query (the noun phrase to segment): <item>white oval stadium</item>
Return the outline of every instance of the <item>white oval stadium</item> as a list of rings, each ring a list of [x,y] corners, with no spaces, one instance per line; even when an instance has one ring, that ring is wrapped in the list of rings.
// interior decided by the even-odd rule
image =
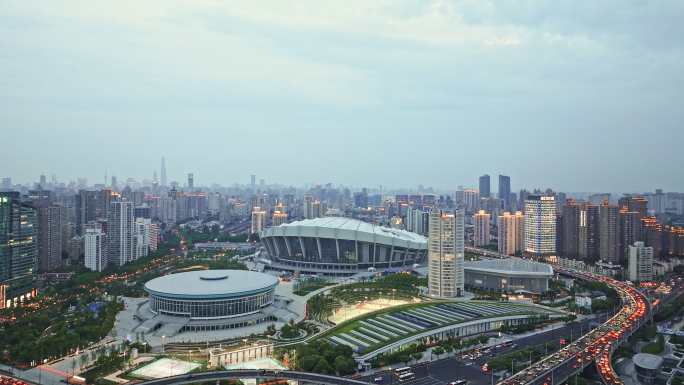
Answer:
[[[272,258],[274,268],[286,270],[297,270],[303,272],[337,275],[353,274],[363,269],[371,268],[387,268],[404,266],[422,262],[425,258],[427,251],[427,239],[421,235],[401,230],[376,225],[351,218],[339,217],[326,217],[293,222],[265,229],[261,233],[261,239]]]
[[[149,295],[150,310],[157,314],[195,319],[217,319],[237,317],[252,314],[257,312],[273,303],[274,297],[274,290],[278,283],[277,278],[266,274],[251,271],[233,270],[201,270],[167,275],[150,280],[145,285],[145,289]]]

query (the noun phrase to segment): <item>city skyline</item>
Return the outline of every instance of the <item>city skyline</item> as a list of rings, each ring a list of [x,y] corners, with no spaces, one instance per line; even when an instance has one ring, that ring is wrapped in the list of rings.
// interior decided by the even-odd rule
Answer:
[[[684,114],[677,101],[681,99],[683,49],[676,36],[684,34],[679,20],[684,12],[681,2],[664,2],[659,5],[630,3],[498,5],[428,1],[416,3],[371,4],[364,2],[323,6],[304,2],[289,7],[281,4],[159,3],[101,4],[8,2],[0,11],[0,70],[7,75],[1,87],[3,140],[14,143],[33,143],[29,158],[20,145],[8,146],[0,155],[3,172],[19,181],[31,181],[41,173],[101,180],[103,175],[128,175],[141,179],[158,169],[160,157],[166,154],[170,180],[181,180],[194,171],[199,186],[207,181],[225,184],[243,180],[246,168],[267,180],[300,185],[333,182],[359,186],[423,184],[445,189],[468,183],[476,174],[500,172],[513,178],[513,187],[546,185],[562,191],[645,191],[657,187],[669,191],[684,191],[684,177],[671,160],[684,142],[684,131],[679,128]],[[408,175],[416,175],[415,182],[407,183]]]

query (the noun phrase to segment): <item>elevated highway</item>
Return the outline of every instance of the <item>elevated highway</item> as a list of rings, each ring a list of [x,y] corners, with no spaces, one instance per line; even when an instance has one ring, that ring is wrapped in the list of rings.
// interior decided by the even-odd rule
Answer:
[[[613,369],[611,363],[612,354],[618,346],[624,342],[650,318],[652,314],[647,298],[640,292],[628,284],[603,276],[555,267],[558,272],[581,280],[603,282],[616,291],[620,297],[622,307],[617,313],[603,324],[559,351],[535,363],[510,377],[499,382],[499,385],[553,385],[562,383],[572,376],[580,372],[589,366],[594,364],[605,385],[621,385],[621,381]]]

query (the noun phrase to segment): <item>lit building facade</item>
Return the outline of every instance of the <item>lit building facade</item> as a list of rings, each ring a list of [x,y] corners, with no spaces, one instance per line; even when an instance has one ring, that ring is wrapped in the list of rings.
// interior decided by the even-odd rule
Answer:
[[[428,246],[428,288],[430,296],[440,298],[450,298],[463,296],[465,283],[464,272],[464,215],[462,211],[450,212],[435,210],[430,215]]]
[[[654,278],[653,259],[653,247],[646,247],[643,242],[635,242],[634,245],[628,246],[629,253],[628,272],[629,280],[633,282],[642,281],[649,281]]]
[[[474,247],[480,247],[489,245],[490,241],[490,221],[491,215],[483,210],[480,210],[479,212],[473,215],[474,233]]]
[[[524,251],[528,256],[538,258],[552,256],[556,256],[556,211],[555,198],[552,196],[529,195],[525,202],[525,247]]]
[[[522,252],[524,248],[524,222],[525,216],[519,211],[513,214],[509,212],[504,212],[498,219],[498,249],[499,253],[507,255],[515,255]]]
[[[251,227],[250,231],[252,234],[261,232],[265,226],[266,212],[259,207],[254,207],[251,216]]]
[[[106,235],[99,229],[89,229],[86,229],[84,237],[84,257],[85,267],[92,271],[102,272],[107,266],[106,243]]]

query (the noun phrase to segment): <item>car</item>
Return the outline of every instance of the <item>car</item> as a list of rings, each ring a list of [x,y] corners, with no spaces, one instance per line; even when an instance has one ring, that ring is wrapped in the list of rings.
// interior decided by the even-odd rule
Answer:
[[[384,379],[381,375],[380,377],[375,377],[374,380],[375,383],[381,383],[385,380]]]

